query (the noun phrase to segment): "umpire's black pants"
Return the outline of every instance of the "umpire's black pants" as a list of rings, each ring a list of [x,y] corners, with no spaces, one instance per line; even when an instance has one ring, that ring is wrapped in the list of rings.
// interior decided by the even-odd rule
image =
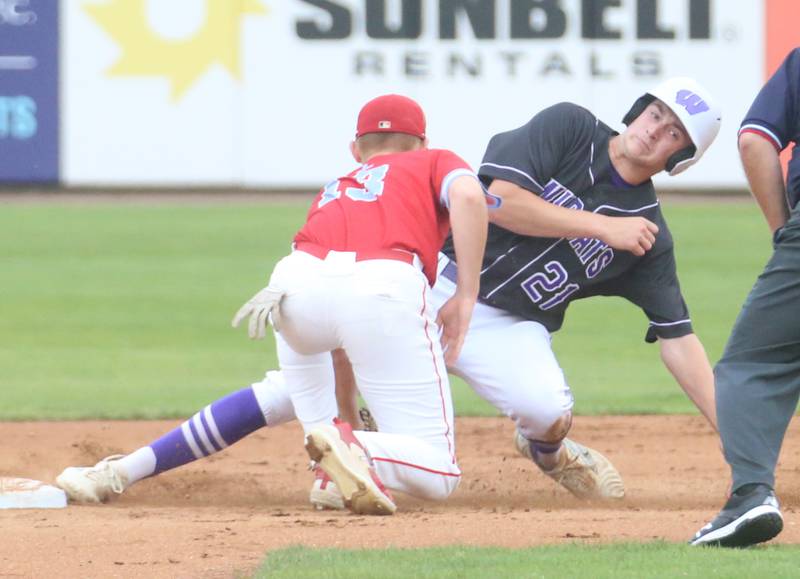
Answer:
[[[749,294],[736,321],[722,357],[715,369],[718,422],[726,458],[732,469],[734,490],[747,483],[765,483],[774,488],[775,469],[785,432],[797,406],[800,389],[800,211],[794,209],[786,226],[776,234],[774,253]]]

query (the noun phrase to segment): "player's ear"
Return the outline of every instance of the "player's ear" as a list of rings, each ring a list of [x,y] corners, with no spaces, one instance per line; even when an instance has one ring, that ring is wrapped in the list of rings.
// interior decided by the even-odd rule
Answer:
[[[350,150],[351,154],[355,160],[356,162],[361,163],[361,156],[357,145],[355,140],[350,142]]]
[[[423,140],[421,148],[423,149],[427,149],[429,145],[429,141],[427,137],[426,136]]]

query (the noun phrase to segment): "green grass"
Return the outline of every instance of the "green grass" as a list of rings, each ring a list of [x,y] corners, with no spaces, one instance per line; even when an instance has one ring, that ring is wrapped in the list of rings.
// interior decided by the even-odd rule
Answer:
[[[4,206],[0,211],[0,248],[0,418],[104,418],[182,416],[222,394],[253,382],[276,363],[273,342],[249,342],[245,332],[232,330],[229,322],[236,309],[267,281],[272,265],[285,253],[304,212],[299,206],[132,206],[128,205],[38,206]]]
[[[243,330],[233,331],[228,324],[237,307],[265,284],[272,265],[288,251],[291,236],[305,217],[303,204],[121,205],[102,203],[82,205],[0,205],[0,419],[152,418],[186,416],[213,399],[256,380],[276,364],[273,341],[250,342]],[[693,412],[693,407],[660,363],[657,346],[643,343],[647,320],[637,308],[620,300],[596,298],[572,305],[564,329],[555,336],[554,346],[577,399],[576,412],[584,414]],[[749,205],[693,204],[667,207],[667,214],[678,249],[679,270],[696,329],[713,361],[718,358],[741,302],[769,254],[769,236],[757,209]],[[463,415],[496,413],[462,384],[455,383],[456,412]]]
[[[290,548],[270,553],[254,577],[286,578],[367,578],[371,577],[394,578],[424,577],[449,578],[524,577],[534,579],[589,577],[593,579],[648,578],[739,578],[768,577],[772,579],[797,577],[798,548],[772,547],[744,550],[699,549],[686,546],[656,542],[645,544],[615,544],[599,546],[578,544],[520,549],[457,547],[416,549],[357,550]]]

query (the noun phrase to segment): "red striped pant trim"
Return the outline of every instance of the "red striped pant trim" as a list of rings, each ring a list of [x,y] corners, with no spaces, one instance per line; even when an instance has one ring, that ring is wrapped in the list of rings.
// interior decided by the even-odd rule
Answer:
[[[428,341],[434,369],[436,374],[439,390],[443,419],[446,425],[446,430],[445,435],[448,447],[448,452],[454,465],[456,461],[450,439],[451,427],[447,419],[446,405],[443,390],[443,383],[441,374],[434,350],[434,343],[430,336],[428,319],[425,313],[427,309],[427,290],[428,286],[426,282],[423,286],[422,300],[423,304],[420,314],[425,321],[424,326],[425,335]]]
[[[405,466],[411,468],[443,476],[459,478],[461,477],[461,472],[454,473],[439,471],[422,466],[394,459],[373,456],[372,460]]]

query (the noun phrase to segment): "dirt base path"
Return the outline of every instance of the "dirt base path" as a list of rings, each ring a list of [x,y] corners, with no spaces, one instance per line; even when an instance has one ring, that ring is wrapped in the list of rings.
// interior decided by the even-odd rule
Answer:
[[[627,498],[611,504],[591,504],[573,498],[513,451],[511,421],[497,418],[462,418],[456,423],[460,462],[464,475],[460,488],[447,503],[432,504],[398,496],[399,510],[395,517],[362,517],[346,513],[313,511],[306,501],[311,479],[297,424],[260,431],[218,455],[138,484],[112,503],[102,506],[73,506],[60,510],[0,510],[0,577],[231,577],[252,572],[268,550],[291,546],[365,548],[434,546],[456,544],[520,547],[578,542],[650,541],[660,539],[683,542],[721,507],[728,482],[728,469],[718,451],[716,438],[700,417],[579,417],[571,434],[606,454],[620,470],[626,482]],[[106,455],[131,451],[180,423],[175,421],[154,422],[0,423],[0,476],[18,476],[50,481],[66,466],[91,464]],[[800,544],[800,428],[795,422],[787,437],[779,470],[778,491],[787,523],[777,542]]]

